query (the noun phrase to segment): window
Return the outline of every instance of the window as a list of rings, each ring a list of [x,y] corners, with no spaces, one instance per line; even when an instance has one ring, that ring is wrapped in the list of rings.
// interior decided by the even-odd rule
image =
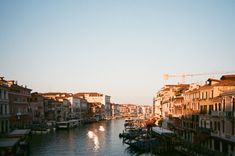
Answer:
[[[214,129],[216,132],[217,129],[217,125],[215,120],[214,122]]]
[[[225,111],[225,99],[223,99],[223,111]]]
[[[232,109],[234,113],[235,111],[235,98],[233,98],[232,101]]]
[[[222,126],[223,130],[222,128],[224,134],[225,125],[225,121],[223,120],[222,122]]]
[[[201,107],[200,110],[202,114],[203,111],[203,106],[199,106]]]
[[[217,111],[217,103],[215,103],[215,111]]]
[[[3,113],[3,106],[4,105],[0,104],[0,115],[4,114]]]
[[[218,121],[218,131],[220,131],[220,121]]]
[[[205,99],[207,99],[207,93],[206,91]]]
[[[211,98],[213,98],[214,94],[213,96],[214,92],[212,89],[211,94]]]
[[[4,92],[3,99],[7,99],[6,95],[6,91],[4,89],[3,94]]]
[[[4,133],[4,120],[2,120],[1,123],[1,132]]]
[[[213,112],[213,105],[209,105],[209,113],[210,115],[212,110]]]
[[[221,103],[219,103],[219,111],[221,111]]]
[[[232,135],[234,135],[234,121],[232,121]]]
[[[209,144],[210,142],[210,147],[212,150],[212,140],[211,138]]]
[[[5,112],[3,113],[7,114],[7,105],[5,105]]]
[[[204,113],[207,113],[207,105],[204,105]]]
[[[7,133],[8,131],[8,129],[9,125],[8,120],[5,120],[6,130]]]
[[[0,99],[2,99],[2,90],[0,88]]]

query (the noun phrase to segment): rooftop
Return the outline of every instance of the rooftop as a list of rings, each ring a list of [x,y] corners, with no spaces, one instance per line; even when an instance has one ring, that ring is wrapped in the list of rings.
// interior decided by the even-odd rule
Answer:
[[[235,74],[231,75],[224,75],[219,79],[224,80],[235,80]]]

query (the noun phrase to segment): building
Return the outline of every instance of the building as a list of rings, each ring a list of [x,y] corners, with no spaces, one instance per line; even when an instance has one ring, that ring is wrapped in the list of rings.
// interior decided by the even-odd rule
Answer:
[[[235,79],[234,81],[235,76],[230,75],[228,76],[222,76],[220,80],[210,79],[207,80],[205,85],[200,88],[200,108],[199,123],[199,127],[201,130],[200,134],[206,136],[206,139],[201,140],[201,144],[206,148],[214,152],[219,153],[226,155],[235,155],[234,149],[235,147],[234,126],[235,94]]]
[[[137,111],[138,117],[140,117],[144,119],[147,119],[152,117],[152,106],[146,105],[137,105]]]
[[[102,119],[107,118],[111,118],[111,103],[110,101],[111,97],[107,95],[101,94],[103,93],[91,92],[79,92],[81,93],[76,93],[75,95],[81,98],[82,98],[86,99],[88,103],[92,104],[92,109],[98,109],[92,112],[97,112],[95,116],[98,118]],[[98,114],[99,116],[99,117],[97,116]]]
[[[30,103],[30,107],[32,111],[32,117],[33,123],[41,123],[45,120],[45,116],[44,111],[45,113],[44,106],[44,97],[40,94],[39,94],[36,92],[35,92],[31,94]]]
[[[30,89],[25,86],[21,86],[16,83],[18,82],[12,81],[8,81],[9,93],[9,101],[10,115],[11,115],[10,119],[11,127],[12,129],[19,128],[25,128],[31,124],[32,124],[32,112],[30,107],[30,103],[29,103],[31,95],[31,89]]]
[[[200,85],[196,84],[191,84],[188,90],[185,91],[184,94],[183,98],[181,102],[183,107],[182,108],[182,116],[181,120],[182,124],[179,129],[178,134],[180,134],[181,138],[186,141],[192,143],[196,143],[198,137],[199,119],[200,105],[199,101],[200,93],[199,91]]]
[[[70,93],[51,92],[47,93],[41,93],[42,96],[45,97],[44,101],[45,111],[45,115],[47,120],[64,121],[71,119],[78,118],[79,116],[79,109],[76,107],[80,107],[80,103],[77,103],[77,100],[75,100],[72,98],[70,98],[74,96]]]
[[[89,120],[91,116],[91,107],[90,103],[88,103],[86,99],[80,98],[80,110],[82,122],[89,122]]]
[[[181,102],[183,98],[183,94],[189,87],[189,85],[187,84],[180,84],[176,85],[166,85],[159,91],[157,93],[154,98],[153,105],[154,112],[154,116],[157,118],[167,118],[171,116],[175,116],[177,117],[182,115],[182,107],[183,107]]]
[[[69,100],[69,101],[71,104],[70,111],[71,109],[71,115],[70,115],[72,119],[80,119],[80,120],[82,119],[81,108],[81,98],[77,96],[71,94],[71,95],[65,97]]]
[[[10,130],[10,117],[9,106],[9,102],[8,93],[9,89],[7,81],[2,77],[0,77],[0,136],[9,132]]]
[[[160,116],[164,119],[169,120],[167,128],[173,129],[181,140],[181,146],[189,152],[193,152],[199,155],[208,155],[212,154],[217,155],[235,155],[235,129],[234,125],[235,117],[235,75],[225,75],[218,79],[213,79],[209,78],[204,85],[190,84],[190,86],[170,85],[164,86],[156,95],[154,99],[154,116]]]
[[[111,115],[113,119],[121,117],[120,110],[120,105],[119,104],[111,103]]]
[[[125,104],[127,108],[126,111],[127,109],[127,113],[128,117],[137,117],[138,115],[138,105],[134,104]]]
[[[128,117],[128,105],[123,104],[119,104],[119,108],[121,117]]]

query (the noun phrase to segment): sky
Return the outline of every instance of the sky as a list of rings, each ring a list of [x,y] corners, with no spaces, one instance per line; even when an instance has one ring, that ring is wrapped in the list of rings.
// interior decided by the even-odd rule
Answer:
[[[16,1],[0,0],[0,76],[4,76],[7,80],[12,79],[38,92],[79,92],[90,91],[101,92],[111,96],[111,101],[117,103],[152,104],[153,95],[165,84],[181,82],[180,78],[163,79],[163,74],[201,73],[224,72],[235,72],[235,0],[229,0],[157,0],[49,0],[42,0],[36,1],[26,0]],[[186,79],[186,83],[204,81],[209,75],[203,77],[194,76]]]

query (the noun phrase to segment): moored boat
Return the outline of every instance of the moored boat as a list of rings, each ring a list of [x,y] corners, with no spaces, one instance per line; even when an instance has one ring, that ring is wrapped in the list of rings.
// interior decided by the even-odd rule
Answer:
[[[79,124],[79,120],[74,119],[72,120],[65,121],[57,122],[57,128],[62,129],[67,129],[77,127]]]

